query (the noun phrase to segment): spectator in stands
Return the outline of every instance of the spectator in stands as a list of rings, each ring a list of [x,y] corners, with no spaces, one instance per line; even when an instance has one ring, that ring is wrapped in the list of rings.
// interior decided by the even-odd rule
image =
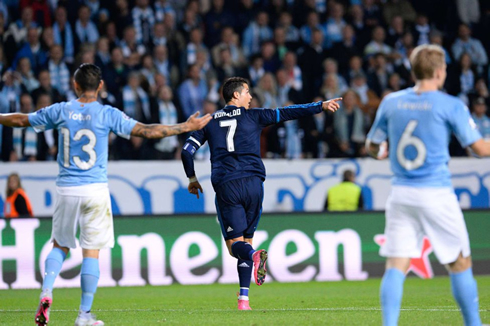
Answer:
[[[12,142],[12,151],[10,154],[10,161],[35,161],[37,153],[37,135],[32,127],[28,127],[24,128],[14,128],[12,134],[13,135]],[[20,96],[20,113],[28,114],[34,111],[33,101],[30,95],[25,93]]]
[[[349,66],[344,76],[347,83],[347,84],[351,84],[353,77],[360,74],[365,76],[366,74],[362,66],[362,58],[359,56],[353,56],[349,61]]]
[[[277,90],[277,94],[276,98],[278,107],[284,107],[287,102],[302,103],[301,95],[300,92],[293,88],[289,78],[287,70],[282,68],[276,72]]]
[[[480,97],[473,101],[472,110],[472,116],[483,138],[487,140],[490,139],[490,119],[487,115],[487,105],[484,98]]]
[[[47,27],[43,29],[41,36],[41,48],[45,51],[43,52],[48,53],[50,48],[57,43],[55,43],[53,28],[51,27]]]
[[[104,36],[103,36],[98,39],[96,45],[95,64],[102,70],[106,69],[110,62],[111,61],[110,46],[108,38]]]
[[[387,31],[386,44],[393,48],[394,48],[397,42],[402,38],[406,31],[405,28],[405,23],[401,15],[396,15],[391,19],[389,27]]]
[[[188,76],[186,80],[179,86],[178,91],[178,95],[183,114],[183,118],[186,119],[192,114],[197,111],[200,111],[202,114],[203,105],[208,93],[208,88],[205,80],[202,79],[200,75],[200,67],[196,65],[190,65],[188,69]]]
[[[285,30],[281,27],[277,26],[274,30],[274,36],[273,41],[276,48],[277,56],[280,61],[282,61],[284,56],[289,50],[288,46],[286,43],[286,37]]]
[[[334,98],[341,97],[341,96],[346,89],[342,90],[340,85],[339,84],[339,80],[338,75],[333,73],[330,73],[325,76],[323,84],[320,90],[320,93],[323,98]]]
[[[278,26],[282,27],[284,29],[285,33],[285,38],[288,45],[290,48],[295,49],[299,46],[300,38],[300,33],[298,28],[292,24],[292,17],[291,13],[287,11],[283,11],[280,15],[279,22]]]
[[[359,99],[359,106],[363,112],[369,116],[369,117],[374,118],[375,111],[376,111],[380,103],[380,99],[373,90],[370,89],[367,83],[365,75],[360,72],[352,77],[351,85],[351,89],[358,95]]]
[[[196,64],[197,56],[197,52],[203,50],[209,52],[203,42],[203,34],[200,28],[195,27],[191,30],[189,38],[189,42],[187,44],[184,51],[182,52],[181,59],[181,70],[184,71],[191,65]]]
[[[33,217],[33,212],[31,204],[29,199],[22,187],[20,178],[17,173],[11,173],[8,177],[7,181],[6,194],[5,204],[4,209],[4,218]]]
[[[31,92],[35,89],[40,85],[37,79],[36,79],[32,70],[29,58],[25,57],[21,57],[19,61],[17,66],[17,70],[20,76],[21,80],[22,88],[27,92]]]
[[[359,107],[357,94],[353,90],[349,90],[344,94],[342,103],[339,110],[334,114],[334,130],[340,151],[340,156],[347,157],[357,157],[365,155],[364,143],[367,130],[366,119],[362,111]]]
[[[337,78],[338,87],[340,92],[342,93],[346,91],[348,87],[346,81],[338,71],[338,66],[337,62],[333,59],[332,58],[328,58],[323,62],[324,74],[324,79],[330,74],[334,74]]]
[[[197,11],[192,8],[193,7],[188,6],[185,10],[183,20],[178,30],[180,36],[183,40],[184,43],[188,43],[190,39],[190,34],[193,29],[203,29],[202,23],[199,16]]]
[[[389,73],[385,56],[381,53],[377,53],[374,57],[374,62],[373,60],[374,65],[372,71],[368,73],[367,79],[369,87],[374,91],[375,91],[378,96],[381,96],[381,93],[388,87]]]
[[[125,59],[125,63],[131,68],[140,62],[140,57],[146,53],[146,48],[142,43],[138,41],[136,34],[136,29],[132,26],[128,26],[124,29],[123,38],[119,44]]]
[[[89,7],[85,5],[81,5],[78,11],[78,18],[75,24],[75,45],[78,49],[82,43],[95,43],[99,37],[99,34],[96,26],[90,19],[91,13]]]
[[[199,149],[200,150],[195,153],[194,159],[196,160],[205,161],[209,161],[210,157],[210,155],[209,142],[205,142]],[[204,102],[203,109],[203,114],[208,114],[208,113],[212,115],[217,110],[217,106],[214,102],[207,100]],[[178,150],[176,154],[179,154]]]
[[[274,108],[278,107],[276,98],[277,94],[277,87],[275,78],[273,74],[267,71],[260,79],[257,86],[253,89],[253,93],[258,97],[259,101],[263,107],[270,108]]]
[[[378,26],[373,29],[372,36],[372,40],[368,43],[364,49],[364,55],[368,58],[372,56],[377,53],[382,53],[386,55],[390,55],[393,49],[391,47],[384,43],[385,39],[385,31],[382,26]]]
[[[156,22],[153,26],[153,32],[151,42],[148,48],[152,51],[156,46],[161,45],[165,46],[168,42],[166,32],[166,28],[163,22]]]
[[[13,64],[14,69],[17,65],[19,60],[24,57],[29,59],[31,68],[35,74],[46,64],[48,57],[46,52],[42,49],[40,40],[39,39],[39,34],[38,29],[34,27],[29,27],[27,34],[27,42],[23,46],[17,53],[16,57]]]
[[[274,74],[277,70],[280,67],[281,63],[275,44],[271,41],[264,41],[261,46],[260,51],[261,56],[263,59],[263,66],[266,72],[270,72]]]
[[[129,73],[129,69],[124,63],[124,59],[121,48],[116,47],[112,50],[111,55],[111,62],[106,70],[102,71],[103,77],[109,93],[114,94],[118,98],[121,94],[122,86],[126,85],[127,79]]]
[[[393,18],[397,16],[401,17],[405,21],[409,23],[413,23],[416,18],[416,13],[413,7],[409,1],[405,0],[388,0],[383,6],[383,16],[386,23],[392,22]]]
[[[370,29],[375,27],[376,26],[380,26],[382,23],[382,14],[381,10],[378,5],[377,5],[375,0],[362,0],[364,15],[365,22],[368,28]]]
[[[57,141],[58,131],[52,129],[41,133],[37,133],[37,150],[36,161],[52,161],[56,159],[57,149]],[[51,96],[47,93],[40,93],[37,98],[36,107],[36,111],[49,106],[53,103]]]
[[[167,47],[163,45],[159,45],[155,47],[153,57],[155,66],[159,74],[163,75],[171,85],[174,85],[174,81],[176,84],[176,78],[171,78],[172,69],[172,65],[168,58],[167,51]]]
[[[50,58],[47,65],[50,75],[51,82],[52,86],[56,88],[61,95],[65,95],[70,87],[69,82],[70,78],[70,74],[69,70],[67,66],[63,60],[63,50],[61,45],[54,45],[50,50]]]
[[[135,41],[146,46],[150,44],[152,31],[155,20],[154,11],[150,6],[148,0],[136,0],[136,5],[131,12],[133,23],[135,30]]]
[[[220,35],[222,30],[224,26],[234,26],[234,17],[232,13],[227,10],[224,6],[224,0],[211,0],[212,6],[207,13],[204,18],[204,22],[206,33],[206,45],[211,48],[217,44],[220,40]]]
[[[356,44],[359,49],[363,49],[370,40],[371,36],[370,33],[370,29],[365,23],[364,12],[361,6],[355,4],[350,7],[349,14],[349,18],[348,20],[349,24],[353,26],[355,32],[356,38]]]
[[[155,17],[156,21],[160,22],[164,21],[165,15],[170,14],[174,16],[176,15],[176,13],[173,7],[168,0],[156,0],[154,5],[155,11]]]
[[[327,56],[327,51],[323,49],[323,35],[322,31],[318,29],[314,29],[312,33],[312,42],[299,50],[298,62],[303,74],[303,80],[304,100],[307,102],[318,94],[319,89],[322,83],[323,71],[317,67],[322,66],[323,62]]]
[[[265,41],[271,40],[273,38],[273,34],[272,30],[269,26],[269,19],[268,14],[264,11],[259,11],[256,16],[255,20],[251,21],[243,33],[242,40],[242,47],[245,55],[248,59],[252,55],[257,54],[260,50],[260,44]]]
[[[173,102],[173,94],[171,88],[166,86],[159,90],[157,104],[158,102],[158,109],[159,123],[164,123],[167,125],[172,125],[177,124],[179,113],[176,106]],[[177,137],[167,137],[162,139],[155,143],[154,148],[156,152],[155,159],[162,159],[167,160],[176,158],[177,148],[179,145]]]
[[[261,78],[265,73],[264,65],[264,61],[262,57],[258,54],[252,57],[250,61],[251,61],[251,63],[248,69],[248,73],[251,84],[253,87],[257,86],[259,81]]]
[[[287,76],[287,82],[292,88],[298,92],[302,92],[303,87],[303,83],[302,72],[297,63],[297,58],[295,52],[289,51],[284,56],[282,65],[286,72]],[[302,102],[302,100],[298,102],[294,100],[292,101],[297,103]]]
[[[218,81],[222,84],[227,79],[234,76],[244,76],[244,72],[242,70],[234,66],[232,59],[231,52],[228,47],[223,47],[220,51],[218,61],[216,65],[216,75]]]
[[[476,65],[481,67],[488,64],[488,57],[486,52],[479,40],[471,37],[471,30],[469,26],[465,24],[460,24],[458,31],[458,37],[455,41],[452,46],[452,53],[455,60],[459,61],[463,53],[468,53],[470,57],[472,62]]]
[[[246,64],[246,60],[242,50],[238,43],[238,36],[234,33],[233,28],[229,26],[224,26],[221,32],[221,42],[213,47],[211,51],[214,65],[219,65],[219,61],[220,53],[222,49],[227,48],[230,52],[233,65],[238,68],[243,68]]]
[[[117,33],[117,38],[121,38],[125,27],[133,25],[133,18],[132,13],[127,0],[116,0],[116,5],[117,9],[115,15],[114,21],[115,21],[113,31]],[[107,35],[111,41],[116,37],[115,33],[109,33],[112,35]],[[117,42],[113,45],[118,45]],[[112,32],[112,26],[111,29]]]
[[[469,98],[468,96],[475,91],[474,87],[477,79],[477,75],[472,64],[471,58],[468,53],[463,53],[460,57],[458,66],[448,73],[448,80],[446,84],[449,93],[458,96],[462,100],[468,105],[470,105]]]
[[[448,65],[452,63],[452,60],[449,51],[444,47],[443,42],[443,36],[441,32],[433,30],[430,35],[430,43],[433,44],[440,46],[444,51],[445,52],[446,64]]]
[[[351,25],[344,25],[342,32],[342,41],[334,43],[330,52],[333,59],[337,61],[338,65],[338,69],[341,74],[345,74],[348,68],[349,62],[352,57],[357,55],[361,55],[362,51],[357,47],[355,40],[355,31]]]
[[[39,27],[45,28],[51,25],[51,14],[50,9],[47,3],[47,0],[20,0],[20,9],[28,7],[32,8],[33,18],[36,22]]]
[[[34,103],[38,103],[38,98],[41,94],[45,93],[49,95],[51,99],[55,102],[61,102],[66,100],[60,93],[57,88],[52,86],[52,83],[49,70],[47,69],[42,69],[38,75],[39,87],[33,90],[31,95]]]
[[[430,42],[429,36],[430,36],[431,29],[427,15],[423,14],[418,14],[417,16],[416,23],[414,27],[414,36],[415,44],[418,45],[429,44]]]
[[[322,33],[322,40],[325,41],[324,27],[322,26],[321,26],[319,17],[318,13],[317,13],[313,11],[308,13],[307,17],[306,24],[301,27],[300,29],[300,33],[302,41],[304,44],[308,44],[312,43],[313,37],[313,33],[316,29]],[[324,44],[324,43],[320,44],[323,48]]]
[[[330,11],[329,16],[326,21],[324,26],[325,34],[325,41],[326,39],[325,45],[328,50],[333,46],[333,44],[337,42],[341,42],[343,38],[343,28],[347,25],[343,18],[344,13],[344,9],[342,4],[338,3],[333,3]]]
[[[346,170],[343,174],[343,178],[342,182],[332,187],[328,190],[324,206],[324,211],[354,211],[358,210],[363,209],[363,203],[362,190],[360,186],[355,183],[355,173],[351,170]]]
[[[28,28],[35,28],[39,27],[33,18],[33,12],[31,7],[27,6],[21,10],[21,14],[20,19],[14,22],[10,23],[8,30],[6,34],[5,38],[11,37],[13,41],[15,48],[19,48],[23,43],[27,41]]]

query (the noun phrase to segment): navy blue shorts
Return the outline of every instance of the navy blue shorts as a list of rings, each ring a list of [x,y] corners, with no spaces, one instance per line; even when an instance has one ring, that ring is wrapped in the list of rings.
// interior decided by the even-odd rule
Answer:
[[[263,181],[258,176],[252,176],[228,181],[216,188],[216,207],[219,221],[222,229],[222,233],[225,240],[236,238],[242,236],[246,238],[252,238],[259,222],[262,210],[262,204],[264,192]]]

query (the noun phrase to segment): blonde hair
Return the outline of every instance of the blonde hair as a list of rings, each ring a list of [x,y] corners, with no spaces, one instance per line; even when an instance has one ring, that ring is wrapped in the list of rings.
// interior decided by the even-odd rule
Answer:
[[[430,79],[434,77],[434,73],[436,69],[443,67],[445,60],[445,53],[442,47],[436,45],[430,44],[432,45],[420,45],[415,48],[410,56],[410,61],[412,69],[413,74],[417,80]]]

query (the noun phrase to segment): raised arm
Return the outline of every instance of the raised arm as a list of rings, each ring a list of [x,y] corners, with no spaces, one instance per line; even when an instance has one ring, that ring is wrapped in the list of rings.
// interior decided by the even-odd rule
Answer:
[[[201,129],[211,120],[211,115],[207,114],[200,118],[196,118],[199,116],[199,112],[196,113],[190,116],[186,122],[175,125],[147,124],[140,123],[138,122],[131,131],[131,135],[150,139],[158,139],[170,136],[176,135]]]
[[[28,115],[27,114],[17,113],[9,113],[7,114],[0,114],[0,124],[5,126],[12,127],[26,127],[31,126],[28,119]]]

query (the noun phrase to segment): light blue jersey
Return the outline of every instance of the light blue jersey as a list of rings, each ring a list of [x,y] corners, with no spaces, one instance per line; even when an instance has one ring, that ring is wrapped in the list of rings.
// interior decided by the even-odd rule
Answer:
[[[84,103],[74,101],[58,103],[29,114],[29,121],[36,132],[40,132],[51,129],[59,129],[59,149],[57,159],[60,169],[56,184],[63,187],[84,185],[95,183],[107,183],[108,138],[111,131],[124,138],[129,139],[131,131],[137,122],[127,116],[119,110],[110,106],[104,106],[98,102]]]
[[[446,187],[451,186],[450,175],[448,164],[450,158],[448,149],[451,133],[454,133],[462,146],[467,147],[482,138],[471,116],[468,109],[461,100],[439,91],[417,93],[411,88],[390,94],[384,98],[378,109],[375,121],[367,137],[372,143],[379,144],[389,138],[389,158],[394,175],[393,184],[417,187]]]

